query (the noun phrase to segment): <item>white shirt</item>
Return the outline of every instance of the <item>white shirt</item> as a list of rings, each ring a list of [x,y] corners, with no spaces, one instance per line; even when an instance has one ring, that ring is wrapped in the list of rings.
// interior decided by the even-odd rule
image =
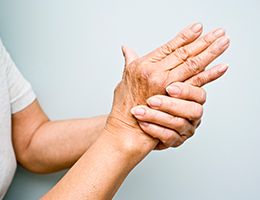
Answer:
[[[12,142],[11,125],[11,115],[25,108],[35,100],[35,95],[32,90],[31,86],[24,78],[16,67],[0,40],[0,200],[3,198],[13,178],[16,168],[16,161],[15,154],[13,148]]]

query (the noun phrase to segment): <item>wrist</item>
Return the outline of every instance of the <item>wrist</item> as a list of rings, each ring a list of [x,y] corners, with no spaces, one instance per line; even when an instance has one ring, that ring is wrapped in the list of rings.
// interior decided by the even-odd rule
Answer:
[[[129,125],[130,124],[125,124],[119,120],[115,118],[111,117],[109,117],[103,133],[106,137],[110,137],[108,138],[113,141],[113,143],[118,149],[121,152],[125,155],[137,161],[138,162],[142,160],[149,152],[153,150],[158,143],[157,139],[151,137],[145,133],[139,128],[135,128]]]

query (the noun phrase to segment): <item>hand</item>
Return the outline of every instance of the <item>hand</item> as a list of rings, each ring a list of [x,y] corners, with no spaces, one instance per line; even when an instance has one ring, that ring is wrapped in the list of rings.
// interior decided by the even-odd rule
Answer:
[[[188,27],[178,34],[176,38],[145,56],[140,58],[136,58],[136,54],[132,51],[126,48],[122,48],[126,58],[126,64],[122,79],[115,90],[113,106],[106,125],[106,128],[110,133],[117,134],[119,138],[124,132],[128,131],[128,139],[136,142],[138,147],[138,141],[142,138],[141,144],[144,144],[150,148],[159,142],[150,137],[141,130],[135,119],[129,111],[134,106],[146,103],[146,99],[157,94],[166,95],[165,88],[172,83],[178,81],[182,82],[199,73],[204,70],[206,66],[225,51],[229,45],[229,39],[224,35],[224,31],[222,29],[218,29],[207,34],[200,39],[196,40],[201,34],[202,30],[202,26],[199,24],[195,24]]]
[[[227,71],[227,65],[219,65],[209,70],[202,72],[199,74],[188,80],[183,83],[180,82],[174,83],[167,87],[168,94],[173,98],[161,95],[156,95],[150,98],[146,101],[149,106],[145,105],[137,106],[131,109],[131,113],[136,117],[142,130],[151,136],[160,140],[159,144],[154,149],[160,150],[172,147],[177,147],[184,143],[189,138],[194,135],[196,129],[201,122],[202,110],[202,106],[206,100],[206,92],[201,88],[194,86],[202,86],[220,77]],[[153,105],[152,103],[154,99],[161,100],[161,105]]]

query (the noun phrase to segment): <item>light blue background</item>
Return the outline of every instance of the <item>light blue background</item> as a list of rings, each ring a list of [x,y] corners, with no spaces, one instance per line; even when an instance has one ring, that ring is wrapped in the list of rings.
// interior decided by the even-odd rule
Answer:
[[[235,199],[240,200],[260,200],[260,157],[259,153],[260,141],[259,120],[260,104],[260,46],[260,1],[224,0],[212,1],[162,0],[158,1],[146,0],[111,1],[55,0],[36,1],[32,0],[0,0],[0,35],[21,71],[32,84],[44,109],[51,119],[82,117],[91,116],[110,112],[113,90],[122,73],[123,63],[120,47],[123,43],[134,48],[141,55],[173,37],[183,26],[194,21],[201,21],[204,25],[206,31],[221,26],[225,28],[231,39],[232,43],[231,48],[216,62],[226,62],[230,64],[230,68],[225,77],[206,88],[208,92],[208,99],[205,108],[204,120],[196,135],[182,147],[161,152],[153,152],[130,174],[115,198],[124,200],[143,199],[155,200],[159,199],[198,200],[218,199],[225,200]],[[62,173],[53,174],[45,176],[32,174],[19,167],[14,180],[5,200],[15,199],[24,200],[37,199],[52,187],[62,175]]]

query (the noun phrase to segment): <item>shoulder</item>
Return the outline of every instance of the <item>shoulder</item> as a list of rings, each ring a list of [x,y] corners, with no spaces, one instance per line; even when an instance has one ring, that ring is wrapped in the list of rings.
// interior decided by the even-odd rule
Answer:
[[[1,39],[0,37],[0,68],[3,68],[1,69],[5,68],[5,70],[7,70],[7,66],[11,63],[9,62],[12,62],[12,60],[2,40]]]

